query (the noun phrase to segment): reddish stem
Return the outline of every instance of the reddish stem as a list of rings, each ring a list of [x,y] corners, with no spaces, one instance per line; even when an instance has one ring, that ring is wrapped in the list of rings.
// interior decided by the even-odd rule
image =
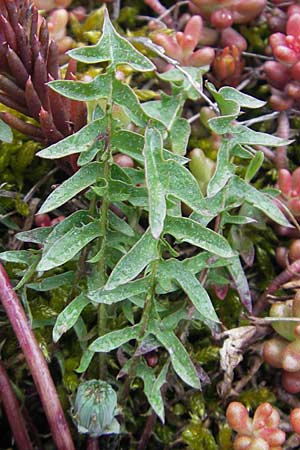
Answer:
[[[89,437],[87,443],[87,445],[86,450],[99,450],[99,442],[98,438],[93,438]]]
[[[145,3],[155,12],[160,16],[164,14],[168,11],[160,2],[159,0],[144,0],[144,4]],[[168,13],[162,19],[169,28],[174,28],[174,25],[173,20],[169,13]]]
[[[278,121],[277,136],[280,137],[284,139],[289,139],[289,135],[290,129],[289,119],[286,112],[281,112]],[[288,146],[279,146],[276,150],[276,155],[275,160],[277,169],[288,168],[287,147]]]
[[[53,438],[58,450],[75,450],[68,425],[63,412],[56,390],[45,360],[34,335],[29,325],[27,318],[18,298],[11,284],[8,276],[2,264],[0,264],[0,298],[3,306],[10,321],[25,357],[41,400],[51,431]]]
[[[258,315],[262,312],[266,305],[268,296],[274,294],[282,285],[286,283],[292,278],[296,275],[300,275],[300,259],[298,259],[291,264],[273,280],[269,286],[259,298],[256,303],[254,310],[254,315]]]
[[[13,390],[7,373],[5,368],[2,362],[0,360],[0,398],[3,404],[4,409],[16,442],[17,446],[19,450],[33,450],[33,447],[29,437],[25,423],[22,415],[20,409],[19,403]]]

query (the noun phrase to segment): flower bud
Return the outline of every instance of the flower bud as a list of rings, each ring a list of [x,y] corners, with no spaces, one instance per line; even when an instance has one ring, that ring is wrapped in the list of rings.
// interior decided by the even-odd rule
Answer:
[[[111,386],[106,382],[99,380],[92,380],[84,382],[80,385],[76,395],[73,417],[77,425],[79,433],[88,434],[92,437],[98,437],[106,434],[119,433],[119,424],[115,418],[117,411],[117,397],[115,392]]]

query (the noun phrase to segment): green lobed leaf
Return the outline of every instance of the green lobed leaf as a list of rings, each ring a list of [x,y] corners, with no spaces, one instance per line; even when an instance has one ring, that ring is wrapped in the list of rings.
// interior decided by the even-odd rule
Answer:
[[[158,258],[159,254],[157,246],[158,242],[153,237],[148,229],[131,249],[118,262],[114,268],[105,286],[105,289],[110,290],[133,279],[151,262]]]
[[[178,376],[186,383],[192,387],[196,389],[200,389],[201,385],[195,368],[185,348],[181,342],[171,330],[164,329],[162,329],[158,322],[153,333],[155,336],[167,350],[170,356],[171,362],[174,369]]]
[[[28,265],[32,264],[33,258],[35,258],[35,256],[32,252],[25,250],[16,250],[12,251],[8,251],[2,252],[0,254],[0,260],[7,262],[22,264]]]
[[[92,162],[82,167],[72,176],[65,181],[57,188],[50,194],[40,209],[39,214],[45,213],[53,210],[59,207],[71,199],[76,195],[93,184],[97,182],[97,180],[103,176],[103,164],[98,162]]]
[[[260,151],[257,151],[254,157],[249,164],[246,171],[245,177],[245,181],[249,182],[250,181],[252,180],[258,171],[261,167],[263,163],[264,159],[264,153]]]
[[[188,218],[167,216],[164,231],[170,234],[180,241],[188,242],[193,245],[197,246],[222,257],[231,257],[236,255],[224,237],[194,221]]]
[[[257,145],[262,145],[274,147],[288,145],[294,141],[290,140],[284,139],[269,134],[255,131],[243,125],[237,124],[233,124],[230,132],[234,134],[234,139],[238,144]]]
[[[97,138],[101,138],[101,134],[105,132],[107,126],[107,122],[106,118],[101,118],[87,125],[74,134],[73,134],[58,142],[38,152],[37,156],[48,159],[55,159],[82,152],[87,151]],[[78,82],[65,81],[65,82],[62,81],[58,83],[73,83],[77,85]],[[60,91],[57,89],[58,93]]]
[[[215,171],[207,186],[207,193],[208,197],[212,197],[218,193],[226,184],[229,179],[234,175],[234,167],[230,160],[230,150],[232,146],[232,141],[228,140],[223,140],[219,149],[217,159],[217,163]]]
[[[144,363],[140,362],[136,370],[136,375],[142,379],[144,383],[144,392],[146,396],[149,403],[159,418],[164,424],[164,404],[161,392],[161,388],[166,382],[166,377],[170,363],[166,363],[163,367],[157,378],[155,377],[153,369],[149,367]]]
[[[111,211],[108,212],[109,222],[109,226],[114,230],[118,231],[118,232],[127,235],[125,236],[133,237],[135,233],[134,234],[134,230],[131,227],[126,221],[126,220],[119,217]]]
[[[291,227],[291,225],[284,215],[276,205],[272,201],[268,195],[258,190],[243,180],[236,176],[234,176],[230,181],[228,187],[228,194],[232,197],[236,199],[242,199],[254,206],[261,211],[271,219],[275,222],[279,224],[287,227]]]
[[[77,321],[80,315],[83,310],[91,301],[82,293],[73,300],[67,306],[58,316],[55,323],[52,334],[54,342],[58,342],[61,336],[73,327]]]
[[[11,143],[12,143],[13,139],[13,134],[11,129],[4,121],[0,119],[0,140],[4,142]]]
[[[112,79],[112,75],[106,73],[97,75],[92,81],[85,82],[81,81],[63,80],[57,80],[49,82],[48,84],[51,89],[63,96],[73,100],[80,101],[91,102],[106,98],[110,95]],[[87,129],[97,122],[102,122],[105,118],[101,118],[86,126],[76,134],[80,133],[82,130]],[[68,139],[75,135],[73,135],[66,139]]]
[[[32,283],[27,284],[27,288],[34,289],[32,290],[44,292],[49,291],[50,291],[59,287],[68,285],[72,285],[75,279],[75,272],[71,271],[69,271],[64,273],[52,276],[45,278],[40,281]]]
[[[162,265],[161,269],[164,267],[168,274],[170,278],[174,280],[182,289],[187,295],[205,322],[210,326],[214,326],[214,322],[220,322],[216,314],[213,306],[207,292],[201,284],[197,279],[194,274],[189,271],[186,266],[182,262],[175,259],[170,259]]]
[[[149,101],[143,104],[143,108],[147,115],[155,119],[164,124],[167,130],[170,131],[174,123],[179,116],[182,109],[182,99],[178,96],[168,96],[162,93],[161,94],[161,100]]]
[[[98,338],[89,346],[89,350],[96,352],[109,352],[117,348],[126,343],[132,339],[137,339],[139,335],[140,331],[140,325],[136,325],[131,327],[126,327],[122,329],[110,332]]]
[[[134,281],[123,284],[115,288],[110,290],[106,290],[102,288],[92,291],[87,294],[90,300],[96,303],[113,304],[121,301],[125,299],[130,299],[130,297],[138,295],[147,291],[149,287],[149,281],[150,281],[149,277],[140,278]]]
[[[95,354],[95,352],[93,352],[87,349],[88,350],[85,350],[81,358],[79,366],[76,370],[77,373],[84,373],[88,369],[90,362],[91,364],[92,359]]]
[[[50,245],[48,244],[43,253],[42,258],[38,265],[37,270],[40,271],[46,271],[59,266],[70,260],[82,249],[90,242],[101,235],[100,226],[99,221],[95,221],[80,226],[74,227]]]
[[[50,226],[52,227],[41,227],[26,231],[21,232],[16,234],[17,239],[23,242],[41,244],[45,241],[52,231],[54,227]]]
[[[104,17],[103,32],[97,44],[93,46],[81,47],[68,52],[69,56],[74,59],[89,64],[94,64],[107,61],[114,67],[119,65],[126,64],[138,71],[151,71],[156,69],[152,62],[138,51],[125,39],[115,30],[110,20],[107,9],[105,9]]]
[[[187,119],[183,118],[177,118],[173,123],[170,130],[170,138],[172,145],[172,151],[176,154],[185,155],[187,148],[188,143],[191,132],[191,127]]]
[[[165,190],[163,186],[159,169],[163,163],[162,154],[163,141],[159,131],[153,128],[147,128],[145,135],[145,144],[143,152],[145,161],[145,171],[146,183],[148,191],[149,213],[149,221],[151,232],[154,238],[158,239],[162,231],[166,214],[166,209]]]
[[[111,147],[121,152],[130,156],[139,163],[143,163],[144,159],[142,153],[143,148],[144,144],[144,137],[141,135],[131,131],[125,130],[121,130],[116,132],[112,135],[111,142]]]
[[[227,268],[234,282],[240,297],[241,302],[250,313],[252,312],[252,301],[251,294],[247,279],[244,271],[241,264],[239,256],[233,258],[231,264]]]
[[[149,116],[145,113],[139,102],[138,98],[133,90],[126,84],[114,78],[112,84],[112,97],[114,102],[122,107],[127,115],[135,125],[139,126],[143,128],[146,126],[149,120]]]
[[[226,87],[222,87],[219,91],[219,95],[220,93],[224,99],[228,100],[232,100],[239,104],[239,106],[254,109],[263,107],[266,103],[267,102],[263,101],[256,99],[256,98],[249,95],[245,94],[238,90],[232,87],[224,86]]]
[[[195,178],[191,173],[191,172],[181,165],[174,161],[167,161],[161,169],[161,177],[164,184],[167,195],[171,195],[180,200],[189,206],[196,211],[203,212],[203,204],[202,199],[203,195]]]
[[[183,72],[176,67],[172,69],[157,76],[165,81],[168,81],[172,84],[174,91],[179,91],[182,93],[184,92],[187,97],[193,100],[197,100],[200,96],[199,90],[202,91],[202,80],[203,74],[208,70],[204,67],[185,67]],[[191,82],[191,79],[195,83],[197,83],[198,89],[197,91]],[[188,73],[189,77],[186,77]]]

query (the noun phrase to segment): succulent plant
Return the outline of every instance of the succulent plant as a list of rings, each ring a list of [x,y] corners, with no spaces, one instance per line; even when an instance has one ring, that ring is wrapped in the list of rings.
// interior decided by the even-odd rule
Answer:
[[[99,380],[91,380],[85,382],[80,385],[77,392],[74,406],[73,417],[79,432],[84,434],[88,434],[92,437],[98,437],[107,434],[115,434],[119,433],[120,426],[115,417],[117,413],[117,397],[115,392],[111,386],[106,382]]]
[[[85,124],[85,106],[79,103],[66,100],[47,87],[46,83],[52,80],[61,78],[58,61],[58,49],[56,43],[49,38],[49,32],[45,18],[40,20],[40,26],[38,25],[39,19],[37,8],[28,0],[3,0],[0,5],[0,22],[1,26],[0,41],[0,102],[6,106],[35,120],[40,123],[41,128],[7,111],[2,111],[0,115],[2,120],[12,127],[35,139],[49,144],[57,141],[77,130]],[[76,66],[72,63],[67,71],[66,78],[74,78],[73,72]]]
[[[225,28],[231,26],[234,22],[239,24],[248,22],[260,14],[265,6],[267,0],[209,0],[211,1],[203,0],[191,0],[190,4],[192,11],[195,11],[207,20],[208,20],[217,28]]]
[[[215,79],[218,85],[223,84],[233,86],[237,86],[241,80],[241,75],[244,65],[239,49],[234,45],[231,47],[227,47],[217,54],[212,66],[212,71]]]
[[[195,15],[188,21],[183,32],[177,32],[174,37],[160,32],[154,35],[153,40],[164,48],[167,55],[179,61],[181,65],[199,67],[211,64],[214,58],[215,51],[210,47],[205,47],[195,50],[201,38],[203,31],[203,21],[201,17],[197,15]]]
[[[293,103],[300,104],[300,85],[299,81],[300,73],[300,5],[293,4],[288,9],[287,14],[286,33],[279,32],[275,33],[270,36],[270,45],[276,61],[267,61],[264,66],[264,70],[268,81],[273,88],[272,96],[270,101],[274,109],[285,110],[291,107]]]
[[[251,419],[245,406],[239,402],[231,402],[227,408],[226,415],[229,426],[238,433],[234,441],[234,450],[282,450],[282,445],[285,441],[285,433],[279,429],[280,421],[280,417],[278,411],[269,403],[262,403],[255,411],[253,419]]]
[[[278,175],[278,186],[281,191],[281,199],[288,207],[291,211],[296,217],[300,217],[300,166],[291,173],[286,169],[280,169]]]

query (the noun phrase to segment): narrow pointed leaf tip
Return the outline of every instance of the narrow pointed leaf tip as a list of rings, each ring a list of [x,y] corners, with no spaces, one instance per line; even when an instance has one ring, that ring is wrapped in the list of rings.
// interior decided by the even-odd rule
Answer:
[[[107,9],[105,7],[104,17],[103,32],[97,44],[93,46],[84,47],[72,50],[68,52],[69,56],[78,61],[83,62],[88,64],[92,64],[109,61],[111,66],[117,67],[116,66],[124,64],[128,65],[134,69],[142,72],[155,70],[155,66],[150,60],[137,50],[125,39],[121,35],[117,33],[110,20]]]

